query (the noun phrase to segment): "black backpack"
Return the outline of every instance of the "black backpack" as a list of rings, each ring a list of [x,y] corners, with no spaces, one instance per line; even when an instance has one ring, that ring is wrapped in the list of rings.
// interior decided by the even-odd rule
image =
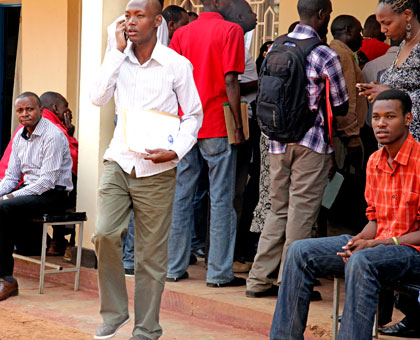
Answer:
[[[284,143],[291,143],[300,141],[306,133],[314,124],[318,111],[313,112],[309,109],[307,95],[306,59],[313,49],[323,44],[318,38],[312,38],[301,40],[290,38],[286,35],[277,38],[273,44],[262,65],[259,76],[259,84],[257,100],[257,118],[262,132],[268,136],[270,140],[275,140]],[[284,45],[285,41],[294,45]]]

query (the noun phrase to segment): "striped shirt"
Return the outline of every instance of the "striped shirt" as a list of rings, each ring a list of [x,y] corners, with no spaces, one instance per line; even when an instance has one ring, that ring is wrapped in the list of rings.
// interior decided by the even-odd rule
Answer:
[[[129,150],[124,139],[124,128],[123,119],[118,119],[112,140],[104,155],[105,159],[117,162],[126,173],[131,173],[134,166],[137,178],[154,175],[176,167],[176,163],[196,144],[198,131],[201,126],[203,115],[201,102],[194,82],[191,63],[185,58],[168,48],[157,42],[149,60],[141,65],[135,56],[132,48],[122,53],[118,49],[113,49],[106,54],[97,80],[91,91],[91,98],[93,103],[98,106],[103,106],[114,96],[117,115],[125,109],[133,109],[156,110],[174,114],[178,114],[179,104],[184,114],[181,121],[179,133],[171,149],[176,152],[178,158],[174,161],[156,164]]]
[[[419,229],[420,213],[420,172],[417,170],[420,163],[420,144],[410,134],[393,161],[391,169],[387,162],[388,158],[388,154],[385,147],[384,147],[372,154],[368,162],[366,171],[367,175],[366,183],[365,196],[368,205],[366,213],[368,220],[377,220],[377,230],[376,239],[388,239],[392,237],[398,237],[408,233],[413,232]],[[420,247],[417,246],[416,249],[420,251]]]
[[[21,179],[22,173],[25,186],[21,189],[13,192],[13,196],[18,197],[18,196],[39,195],[58,186],[63,186],[67,192],[73,189],[71,170],[72,172],[72,161],[68,142],[65,136],[60,129],[42,116],[29,138],[26,128],[21,128],[16,134],[13,140],[12,152],[10,156],[9,164],[4,178],[0,183],[0,196],[8,194],[17,186]]]
[[[339,106],[345,103],[349,99],[340,61],[336,52],[325,45],[317,46],[307,57],[306,69],[306,73],[308,80],[307,88],[308,92],[308,100],[309,108],[314,111],[318,111],[314,126],[310,128],[301,141],[295,143],[307,147],[316,152],[322,154],[328,154],[333,152],[333,148],[324,141],[324,122],[323,113],[320,105],[321,96],[325,86],[325,80],[327,76],[330,80],[330,98],[332,106]],[[316,37],[320,37],[312,27],[300,24],[287,36],[297,39],[304,39]],[[281,154],[286,152],[287,144],[276,141],[270,141],[269,153]]]

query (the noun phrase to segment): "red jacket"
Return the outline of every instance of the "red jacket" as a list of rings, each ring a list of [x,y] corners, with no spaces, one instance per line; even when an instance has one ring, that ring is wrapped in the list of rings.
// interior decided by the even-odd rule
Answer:
[[[48,110],[44,108],[42,116],[50,121],[60,129],[65,135],[68,140],[70,149],[71,156],[73,163],[72,171],[77,176],[78,152],[78,142],[75,138],[68,135],[67,130],[65,126],[58,118],[55,114]],[[18,130],[24,126],[20,125],[15,131],[0,161],[0,179],[3,179],[8,166],[9,160],[12,150],[13,140]]]

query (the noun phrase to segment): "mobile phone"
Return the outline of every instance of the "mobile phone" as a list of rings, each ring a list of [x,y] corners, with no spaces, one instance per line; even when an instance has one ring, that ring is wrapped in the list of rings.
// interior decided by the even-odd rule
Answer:
[[[125,40],[128,40],[128,36],[126,32],[126,31],[123,32]]]

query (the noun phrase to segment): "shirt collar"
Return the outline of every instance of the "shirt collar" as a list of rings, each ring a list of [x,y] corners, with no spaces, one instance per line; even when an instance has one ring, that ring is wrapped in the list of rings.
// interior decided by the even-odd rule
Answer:
[[[406,140],[403,145],[398,152],[396,156],[393,161],[401,165],[405,166],[408,164],[409,158],[411,154],[411,151],[415,142],[415,141],[411,134],[409,133]],[[383,147],[381,151],[381,155],[378,159],[376,166],[382,169],[389,169],[388,165],[387,167],[388,153],[385,147]]]
[[[315,29],[310,26],[301,24],[298,24],[295,28],[292,33],[295,34],[301,34],[306,35],[310,37],[316,37],[320,39],[319,35],[318,34],[315,30]]]
[[[45,129],[45,124],[46,124],[45,120],[41,115],[41,118],[37,124],[31,136],[28,135],[28,131],[26,127],[23,128],[21,135],[21,137],[25,139],[25,140],[29,140],[33,136],[38,136],[42,135],[42,134]]]
[[[159,64],[164,65],[167,61],[167,51],[165,51],[165,47],[161,44],[159,40],[158,39],[154,48],[151,56],[150,59],[143,64],[141,66],[137,58],[134,53],[134,45],[131,46],[126,53],[128,57],[131,62],[139,65],[142,67],[146,67],[150,62],[152,60],[156,60]]]
[[[202,12],[201,14],[200,12],[198,19],[219,19],[224,20],[223,16],[219,13],[215,12]]]

